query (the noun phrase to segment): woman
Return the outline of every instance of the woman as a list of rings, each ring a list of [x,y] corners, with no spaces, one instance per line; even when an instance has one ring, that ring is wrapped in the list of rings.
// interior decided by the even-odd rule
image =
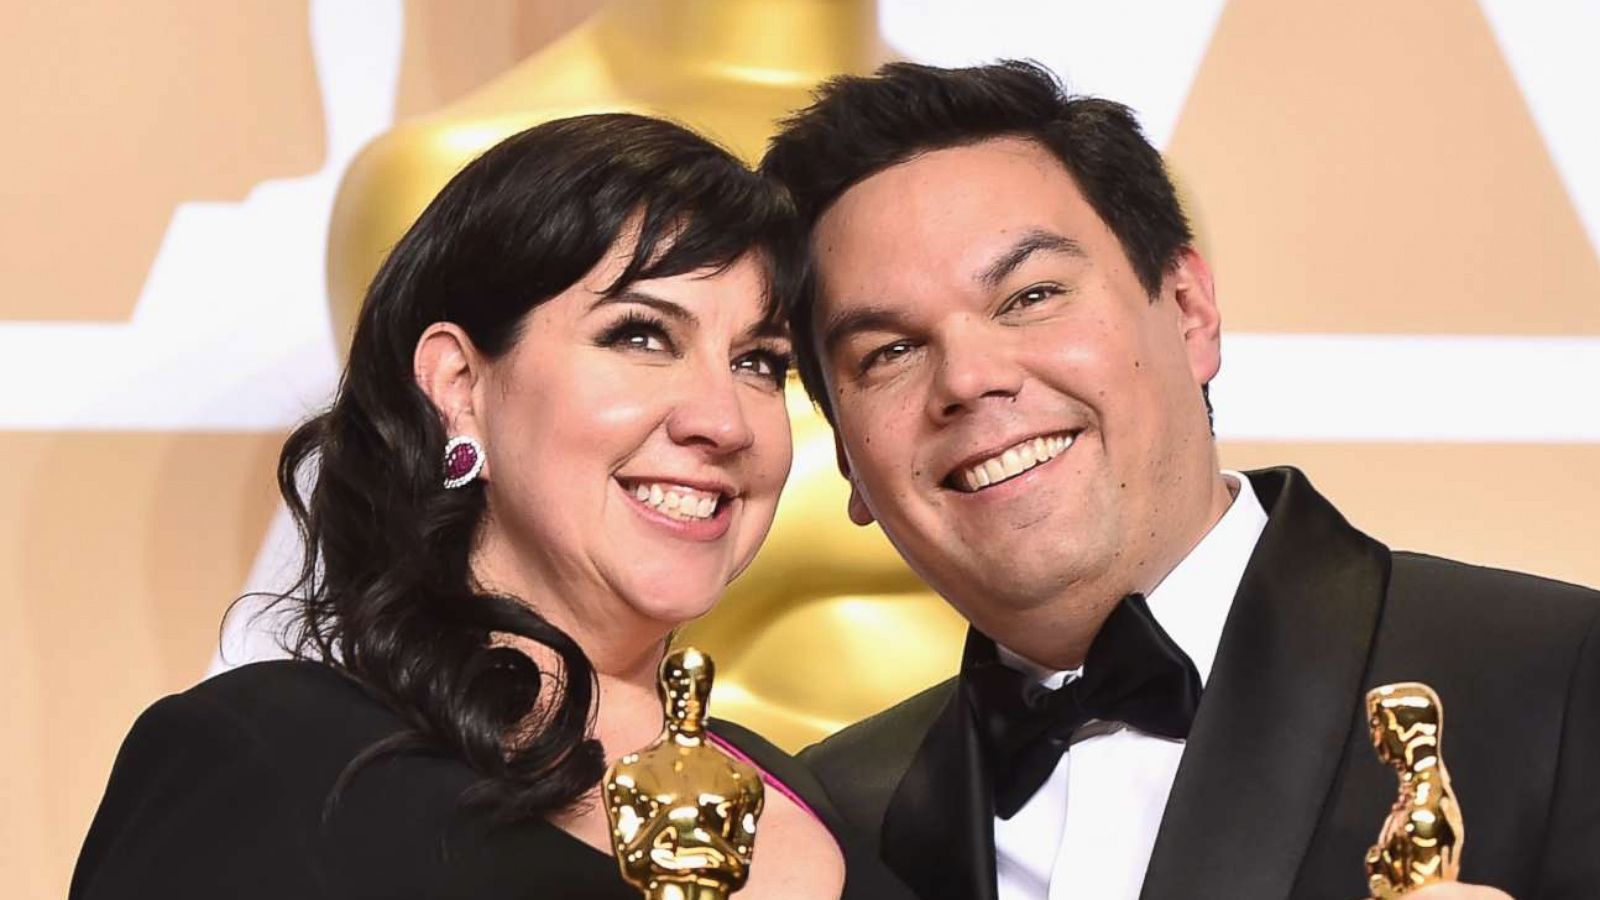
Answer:
[[[672,628],[705,613],[756,551],[770,524],[791,457],[783,388],[788,355],[770,264],[791,217],[785,198],[723,151],[675,125],[635,116],[608,114],[537,126],[494,147],[450,182],[396,247],[370,287],[335,404],[289,437],[279,466],[280,486],[309,547],[299,585],[285,597],[299,612],[299,661],[250,665],[158,703],[141,718],[123,748],[73,879],[72,896],[637,897],[618,875],[596,786],[607,761],[649,743],[663,727],[654,674]],[[895,897],[901,889],[838,832],[826,799],[797,765],[750,733],[725,725],[721,738],[765,769],[771,784],[746,897]]]

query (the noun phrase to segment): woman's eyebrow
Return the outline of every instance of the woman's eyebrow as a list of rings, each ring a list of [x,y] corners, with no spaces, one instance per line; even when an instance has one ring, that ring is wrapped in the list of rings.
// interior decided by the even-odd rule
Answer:
[[[589,307],[590,312],[607,305],[632,303],[648,307],[670,318],[681,322],[689,326],[699,326],[699,319],[695,314],[679,304],[633,288],[628,288],[621,291],[601,295]]]
[[[767,316],[745,329],[740,336],[741,340],[747,340],[773,338],[788,340],[792,340],[790,331],[786,322],[780,317]]]
[[[634,288],[629,288],[615,293],[602,295],[590,304],[589,312],[609,305],[624,304],[636,304],[648,307],[690,328],[697,328],[700,323],[698,316],[688,309],[674,302]],[[790,335],[787,326],[783,321],[769,317],[750,326],[740,336],[741,340],[764,338],[777,338],[788,339]]]

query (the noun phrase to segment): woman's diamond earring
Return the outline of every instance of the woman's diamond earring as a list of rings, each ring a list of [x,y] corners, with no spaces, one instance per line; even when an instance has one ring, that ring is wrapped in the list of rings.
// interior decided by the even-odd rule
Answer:
[[[454,489],[462,487],[475,480],[483,468],[485,457],[482,445],[475,437],[460,435],[450,439],[444,449],[444,478],[443,485],[446,489]]]

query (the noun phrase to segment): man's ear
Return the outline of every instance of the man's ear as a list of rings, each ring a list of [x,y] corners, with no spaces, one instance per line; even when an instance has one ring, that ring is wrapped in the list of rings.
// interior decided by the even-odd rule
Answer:
[[[437,322],[428,327],[418,340],[413,359],[414,378],[420,389],[428,396],[439,415],[448,437],[465,435],[484,441],[481,398],[487,386],[487,365],[468,335],[455,323]],[[490,477],[486,459],[480,478]]]
[[[1166,288],[1172,292],[1180,317],[1180,326],[1192,374],[1198,384],[1209,384],[1220,370],[1220,311],[1216,302],[1212,274],[1203,257],[1192,247],[1184,247],[1167,275]]]
[[[847,509],[850,520],[858,526],[865,526],[874,522],[875,518],[865,502],[853,476],[846,452],[835,431],[834,439],[837,464],[840,472],[850,485],[850,491]]]

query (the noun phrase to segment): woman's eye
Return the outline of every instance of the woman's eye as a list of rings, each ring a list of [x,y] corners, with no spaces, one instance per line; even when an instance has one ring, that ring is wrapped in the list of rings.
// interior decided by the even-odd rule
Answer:
[[[674,346],[665,326],[659,322],[635,315],[630,315],[606,330],[597,341],[601,346],[652,353],[665,352],[670,353],[674,351]]]
[[[896,361],[905,356],[915,349],[915,345],[911,340],[900,339],[877,348],[866,355],[860,363],[860,370],[863,374],[875,366]]]
[[[622,335],[616,344],[633,349],[659,351],[666,349],[665,343],[659,335],[640,331],[636,331]]]
[[[783,386],[792,362],[788,355],[769,350],[761,350],[743,355],[733,362],[732,367],[736,373],[747,373],[766,380],[779,387]]]

